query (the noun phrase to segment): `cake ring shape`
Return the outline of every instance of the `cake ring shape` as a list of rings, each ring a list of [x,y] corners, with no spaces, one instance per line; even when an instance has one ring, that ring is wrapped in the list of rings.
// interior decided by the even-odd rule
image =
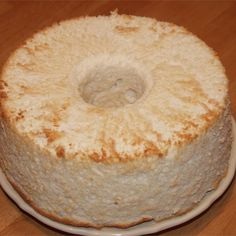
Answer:
[[[39,213],[57,221],[77,226],[89,226],[99,228],[106,226],[126,228],[136,224],[151,220],[159,221],[181,215],[197,206],[209,191],[216,189],[227,172],[232,143],[232,126],[228,90],[228,82],[222,65],[213,50],[195,36],[182,27],[144,17],[121,15],[114,13],[109,16],[87,17],[64,21],[37,33],[11,55],[4,67],[1,76],[1,99],[0,166],[8,180],[19,194]]]

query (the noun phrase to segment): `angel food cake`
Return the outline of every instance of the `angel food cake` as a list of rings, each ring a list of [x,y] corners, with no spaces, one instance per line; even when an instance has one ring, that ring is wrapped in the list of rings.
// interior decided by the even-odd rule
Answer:
[[[127,227],[150,220],[158,221],[177,216],[189,211],[199,204],[207,193],[215,190],[227,172],[232,140],[232,129],[227,80],[223,67],[216,55],[206,44],[185,29],[170,23],[159,22],[151,18],[114,14],[109,16],[87,17],[61,22],[39,32],[29,39],[11,55],[4,67],[1,76],[1,97],[0,166],[9,181],[22,197],[38,212],[52,219],[68,224],[80,226],[102,227],[106,226]]]

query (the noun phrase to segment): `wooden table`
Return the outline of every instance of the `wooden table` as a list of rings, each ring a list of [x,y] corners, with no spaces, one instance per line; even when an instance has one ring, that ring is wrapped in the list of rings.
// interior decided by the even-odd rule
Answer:
[[[184,26],[204,40],[209,45],[217,51],[226,69],[230,82],[230,95],[232,103],[232,109],[234,117],[236,117],[236,2],[216,2],[212,1],[206,2],[191,2],[137,1],[62,1],[54,2],[38,1],[26,2],[0,1],[0,67],[12,51],[34,32],[57,21],[83,15],[109,14],[110,11],[118,8],[120,13],[133,14],[154,17],[159,20],[172,22]],[[223,235],[227,236],[236,235],[236,181],[234,180],[227,192],[207,211],[195,219],[183,225],[170,230],[164,231],[159,235],[197,235],[218,236]],[[35,236],[50,235],[66,235],[63,233],[49,228],[35,220],[17,208],[15,204],[0,189],[0,236],[26,236],[31,235]]]

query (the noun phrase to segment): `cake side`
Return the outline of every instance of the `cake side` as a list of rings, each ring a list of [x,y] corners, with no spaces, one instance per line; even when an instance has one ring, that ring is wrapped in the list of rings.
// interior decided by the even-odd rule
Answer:
[[[128,227],[137,223],[153,219],[157,221],[176,216],[190,210],[200,202],[207,192],[216,188],[227,171],[232,141],[231,132],[232,132],[230,111],[228,106],[225,111],[208,131],[186,147],[171,150],[164,159],[153,157],[146,158],[146,162],[139,159],[123,163],[108,164],[93,162],[79,162],[75,159],[68,160],[53,156],[41,150],[26,138],[21,138],[1,121],[1,134],[7,135],[8,139],[0,135],[1,149],[1,167],[9,180],[24,199],[37,211],[46,216],[64,223],[79,226],[90,226],[99,228],[105,226]]]

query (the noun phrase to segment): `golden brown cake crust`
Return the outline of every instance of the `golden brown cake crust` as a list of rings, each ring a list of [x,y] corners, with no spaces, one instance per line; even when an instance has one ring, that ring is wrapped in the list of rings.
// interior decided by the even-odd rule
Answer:
[[[11,77],[8,73],[9,68],[20,70],[22,74],[34,72],[36,75],[43,65],[41,61],[37,62],[40,53],[50,53],[52,46],[50,40],[48,42],[40,41],[37,35],[47,35],[54,31],[60,41],[60,33],[57,33],[57,28],[67,28],[69,24],[73,25],[77,22],[90,20],[88,17],[81,18],[59,23],[51,27],[46,28],[40,32],[35,34],[33,37],[20,47],[24,52],[17,51],[13,53],[4,66],[1,76],[1,101],[0,108],[2,116],[12,126],[16,126],[21,135],[29,137],[37,142],[39,136],[43,136],[47,142],[41,146],[48,150],[51,154],[56,155],[60,158],[70,158],[90,159],[97,162],[104,162],[108,163],[132,160],[146,156],[153,155],[160,157],[165,156],[168,149],[172,145],[181,147],[197,138],[199,134],[203,133],[211,126],[221,113],[225,106],[227,95],[223,98],[213,98],[209,96],[203,88],[204,84],[199,83],[195,78],[191,79],[191,75],[185,74],[185,71],[180,68],[161,63],[157,63],[157,73],[162,73],[164,77],[173,76],[165,71],[173,71],[173,73],[180,73],[187,78],[180,81],[177,80],[175,86],[181,86],[182,90],[190,91],[188,96],[183,96],[182,92],[178,92],[179,87],[170,90],[165,88],[167,96],[173,96],[186,106],[201,106],[205,111],[201,113],[198,117],[194,117],[182,110],[175,110],[173,106],[163,114],[162,107],[158,105],[158,100],[153,101],[148,99],[135,106],[142,106],[159,119],[170,124],[176,124],[181,125],[181,129],[173,132],[170,138],[163,138],[162,130],[153,128],[153,125],[148,123],[144,117],[138,113],[131,107],[126,107],[125,111],[108,110],[99,107],[89,106],[85,107],[85,114],[94,119],[94,117],[103,117],[98,126],[107,128],[100,131],[99,135],[92,140],[86,142],[98,143],[98,147],[93,150],[88,151],[88,147],[82,149],[78,147],[68,139],[69,134],[64,130],[60,131],[63,121],[63,116],[69,116],[68,110],[75,101],[67,96],[63,102],[55,101],[50,107],[46,106],[42,109],[48,110],[49,115],[45,116],[42,114],[31,119],[33,123],[35,119],[49,122],[45,128],[35,129],[30,132],[21,126],[28,126],[27,121],[30,111],[24,107],[14,110],[13,103],[16,98],[8,93],[13,89],[12,84],[8,85],[8,80],[11,84]],[[160,43],[166,38],[179,36],[189,38],[196,37],[182,27],[178,27],[173,24],[155,21],[154,19],[142,18],[147,21],[150,26],[148,29],[144,29],[141,20],[139,30],[144,30],[151,31],[156,34],[160,34]],[[125,35],[128,33],[138,33],[135,26],[126,27],[121,25],[131,24],[140,18],[138,18],[114,13],[113,18],[120,18],[117,23],[114,23],[114,31],[123,35],[129,39],[130,35]],[[28,85],[20,82],[19,85],[15,84],[18,88],[18,100],[27,94],[31,96],[39,95],[44,96],[40,89],[36,88],[32,88]],[[224,76],[224,70],[215,52],[207,47],[210,63],[216,64],[217,72]],[[130,121],[125,122],[120,135],[115,137],[109,136],[109,132],[114,133],[117,128],[125,112]],[[142,133],[130,129],[133,120],[142,123]],[[33,58],[31,62],[18,62],[17,59],[22,53],[26,53],[28,56]],[[60,89],[65,85],[63,80],[59,80],[52,89]],[[219,86],[219,91],[225,90],[225,94],[227,94],[228,86],[227,82]],[[132,151],[125,151],[118,148],[119,142]],[[196,42],[198,48],[202,48],[206,47],[201,40]],[[143,131],[148,135],[156,136],[154,139],[147,138],[142,135]],[[155,49],[156,41],[152,44],[146,50]],[[92,22],[97,17],[91,17]],[[167,112],[172,112],[171,117]],[[53,84],[47,84],[48,88]],[[79,126],[74,128],[80,130]],[[146,103],[151,105],[146,107]],[[94,125],[93,129],[97,129]],[[166,126],[167,129],[171,128]]]

